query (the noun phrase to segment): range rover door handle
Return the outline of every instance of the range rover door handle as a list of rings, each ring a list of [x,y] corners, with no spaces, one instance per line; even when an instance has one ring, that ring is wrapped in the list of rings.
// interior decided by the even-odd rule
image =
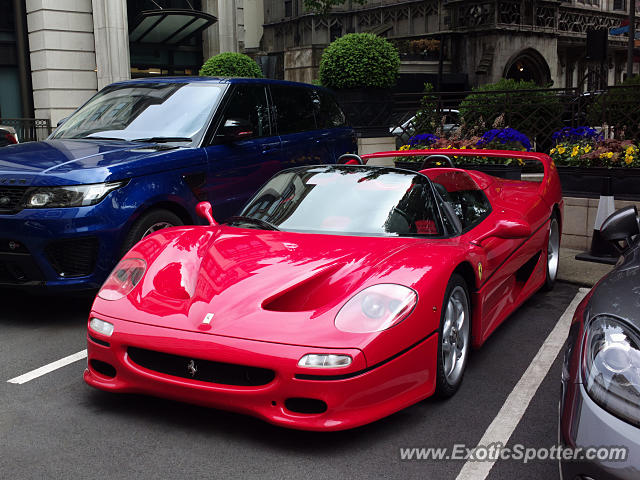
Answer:
[[[278,148],[279,146],[279,144],[266,144],[262,145],[262,153],[264,154],[272,151]]]

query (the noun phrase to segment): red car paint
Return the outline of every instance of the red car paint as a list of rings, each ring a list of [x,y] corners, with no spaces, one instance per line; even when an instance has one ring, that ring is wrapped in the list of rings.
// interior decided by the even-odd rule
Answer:
[[[107,391],[145,393],[253,415],[280,426],[312,430],[341,430],[372,422],[432,395],[435,389],[438,331],[446,285],[453,272],[462,267],[469,278],[472,309],[472,344],[478,348],[504,319],[544,284],[549,221],[554,211],[562,218],[562,195],[556,169],[548,155],[524,152],[441,150],[428,153],[462,156],[516,157],[541,161],[546,169],[542,183],[499,179],[479,172],[445,168],[428,169],[421,172],[452,191],[474,187],[485,192],[493,211],[475,227],[453,238],[356,236],[259,230],[222,225],[180,227],[163,230],[140,241],[125,257],[144,259],[148,267],[141,281],[127,296],[117,301],[95,300],[90,316],[113,323],[115,331],[109,338],[88,328],[88,368],[83,375],[88,384]],[[416,291],[419,300],[407,318],[387,330],[373,333],[344,333],[333,324],[340,308],[362,289],[382,283],[403,285]],[[189,358],[273,370],[275,377],[265,384],[248,386],[213,383],[162,373],[138,365],[127,352],[132,347],[184,357],[185,373]],[[347,354],[353,361],[348,367],[314,369],[297,366],[304,354]],[[299,398],[325,401],[326,412],[308,414],[291,411],[285,402]],[[497,225],[510,222],[531,233],[525,238],[497,238]],[[539,252],[539,260],[525,282],[518,279],[515,273]],[[424,155],[424,151],[401,151],[364,155],[363,159],[394,156]]]

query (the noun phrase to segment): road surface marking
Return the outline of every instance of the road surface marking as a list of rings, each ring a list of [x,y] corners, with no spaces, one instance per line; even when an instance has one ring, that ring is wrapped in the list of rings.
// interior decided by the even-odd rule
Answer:
[[[487,429],[479,442],[477,447],[499,443],[506,445],[512,434],[519,423],[538,388],[546,376],[566,340],[573,315],[578,305],[590,290],[581,288],[558,321],[554,328],[538,351],[532,362],[507,398],[498,414]],[[455,480],[485,480],[496,461],[467,461]]]
[[[22,384],[44,375],[70,364],[83,359],[87,357],[87,349],[81,351],[58,360],[43,366],[7,381],[9,383]]]

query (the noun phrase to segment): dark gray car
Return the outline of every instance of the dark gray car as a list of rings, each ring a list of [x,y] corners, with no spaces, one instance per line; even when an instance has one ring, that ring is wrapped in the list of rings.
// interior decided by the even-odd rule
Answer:
[[[615,269],[599,281],[576,309],[566,345],[562,376],[562,397],[560,402],[559,435],[561,444],[566,447],[582,449],[577,460],[561,461],[561,475],[564,480],[585,479],[640,479],[640,232],[636,208],[632,206],[615,212],[603,223],[601,234],[619,248],[622,255]],[[611,454],[609,447],[619,447],[620,455]]]

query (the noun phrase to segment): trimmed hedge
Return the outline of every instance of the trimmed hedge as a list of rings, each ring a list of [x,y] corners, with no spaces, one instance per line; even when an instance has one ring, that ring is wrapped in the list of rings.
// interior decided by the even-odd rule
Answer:
[[[606,124],[614,128],[617,137],[622,136],[629,138],[636,138],[640,137],[640,118],[638,114],[638,109],[640,106],[640,75],[636,75],[625,80],[619,87],[626,87],[624,88],[618,88],[614,87],[599,95],[594,95],[594,102],[588,107],[587,120],[590,126],[599,126]]]
[[[477,88],[461,102],[459,110],[464,122],[467,126],[472,125],[484,124],[485,128],[490,128],[499,117],[503,117],[505,126],[516,129],[532,137],[539,135],[542,131],[559,128],[561,124],[561,116],[563,109],[560,99],[556,94],[540,87],[532,81],[527,82],[510,79],[502,79],[495,83],[482,86]]]
[[[263,74],[258,64],[248,56],[243,54],[230,52],[225,52],[214,56],[208,59],[201,68],[199,74],[201,76],[243,77],[255,78],[262,78]]]
[[[328,46],[323,53],[319,69],[320,80],[323,86],[335,89],[344,89],[368,87],[389,88],[395,85],[399,70],[400,60],[398,52],[394,46],[385,39],[370,33],[356,33],[345,35],[337,39]]]

